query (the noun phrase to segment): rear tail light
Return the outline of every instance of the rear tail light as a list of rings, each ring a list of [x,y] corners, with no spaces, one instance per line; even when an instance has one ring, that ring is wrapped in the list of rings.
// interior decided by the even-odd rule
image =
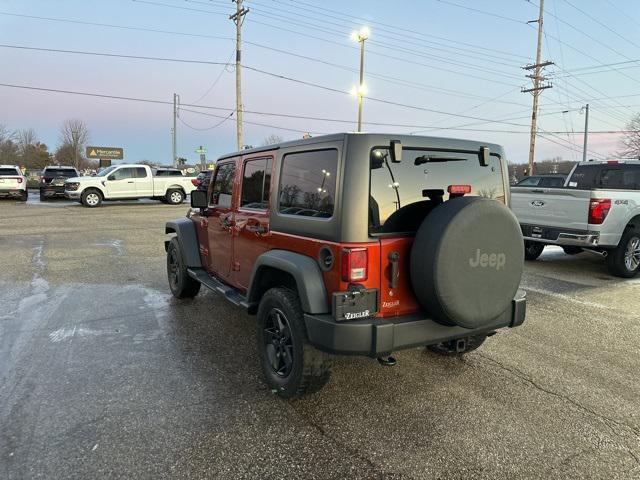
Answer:
[[[591,199],[589,207],[588,220],[588,224],[602,224],[606,218],[610,210],[611,206],[611,199]]]
[[[471,186],[469,185],[449,185],[447,189],[448,193],[452,196],[462,196],[471,192]]]
[[[17,181],[20,185],[23,181],[23,178],[19,177],[18,176]]]
[[[199,179],[195,178],[193,178],[192,180],[191,178],[191,182],[194,186],[198,187],[201,183]]]
[[[342,280],[345,282],[350,282],[363,281],[367,280],[368,276],[367,265],[368,267],[368,254],[366,248],[351,248],[342,250],[342,261],[341,265],[342,269]]]

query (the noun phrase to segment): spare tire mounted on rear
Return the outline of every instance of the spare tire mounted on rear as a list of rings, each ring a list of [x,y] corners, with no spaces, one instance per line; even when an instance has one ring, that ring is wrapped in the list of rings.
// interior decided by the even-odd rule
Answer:
[[[446,325],[456,325],[470,329],[475,328],[490,327],[492,321],[508,309],[519,287],[523,269],[523,240],[517,219],[505,205],[497,201],[479,197],[463,197],[449,200],[438,206],[424,220],[416,234],[411,253],[410,264],[410,274],[414,293],[422,307],[430,313],[435,320]]]

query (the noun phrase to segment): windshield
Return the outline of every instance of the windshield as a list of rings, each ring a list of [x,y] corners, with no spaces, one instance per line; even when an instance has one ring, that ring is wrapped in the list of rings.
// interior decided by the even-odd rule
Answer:
[[[107,175],[117,168],[117,166],[110,166],[99,172],[96,176],[102,177]]]
[[[448,186],[453,185],[469,185],[472,191],[466,196],[478,196],[505,201],[502,167],[500,158],[493,154],[489,158],[488,166],[481,166],[478,152],[455,152],[404,148],[401,163],[392,163],[387,148],[378,148],[372,152],[369,207],[369,230],[371,234],[403,232],[415,232],[427,214],[440,203],[449,199]]]
[[[74,177],[78,176],[76,170],[72,169],[62,169],[50,168],[46,168],[43,175],[49,177]]]

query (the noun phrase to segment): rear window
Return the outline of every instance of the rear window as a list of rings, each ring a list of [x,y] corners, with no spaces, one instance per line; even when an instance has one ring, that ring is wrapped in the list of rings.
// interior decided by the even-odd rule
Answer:
[[[568,184],[569,187],[586,190],[598,188],[605,189],[613,189],[640,190],[640,165],[610,164],[597,164],[593,165],[581,165],[577,166]]]
[[[156,172],[156,176],[183,176],[181,171],[179,170],[157,170]]]
[[[279,212],[284,214],[320,218],[328,218],[332,216],[334,211],[336,183],[336,175],[338,160],[338,151],[334,149],[293,153],[285,155],[282,162],[282,169],[279,192]]]
[[[505,198],[501,160],[495,155],[491,155],[487,167],[480,166],[478,152],[455,152],[404,148],[402,161],[396,164],[391,161],[388,148],[375,148],[372,154],[371,169],[369,208],[369,230],[371,234],[415,232],[427,214],[440,203],[449,199],[447,190],[450,185],[470,185],[471,191],[467,196],[481,196],[504,202]]]
[[[69,178],[78,176],[77,172],[73,169],[64,169],[46,168],[43,173],[43,176],[50,177],[67,177]]]
[[[17,176],[17,175],[21,176],[22,174],[15,168],[0,168],[0,176]]]

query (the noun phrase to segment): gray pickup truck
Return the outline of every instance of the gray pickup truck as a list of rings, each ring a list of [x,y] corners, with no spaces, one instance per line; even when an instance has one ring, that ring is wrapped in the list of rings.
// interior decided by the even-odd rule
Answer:
[[[636,160],[615,161],[590,161],[577,164],[567,178],[562,188],[552,188],[516,186],[511,188],[511,207],[519,221],[525,241],[525,258],[530,261],[538,258],[547,244],[561,245],[567,254],[575,254],[587,249],[605,256],[609,270],[613,275],[629,278],[636,275],[640,266],[640,161]]]

